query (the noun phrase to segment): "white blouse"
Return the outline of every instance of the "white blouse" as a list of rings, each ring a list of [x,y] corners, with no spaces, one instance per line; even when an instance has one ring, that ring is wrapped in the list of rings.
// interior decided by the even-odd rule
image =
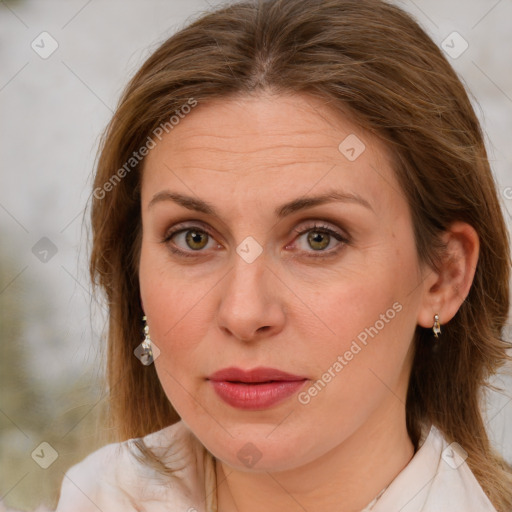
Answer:
[[[137,449],[131,445],[132,440],[108,445],[91,454],[67,472],[63,480],[60,499],[56,512],[142,512],[217,512],[216,481],[214,459],[182,421],[177,423],[145,437],[145,442],[173,471],[173,475],[165,475],[138,460],[135,456]],[[449,445],[438,428],[424,426],[418,449],[409,463],[397,476],[362,512],[476,512],[498,512],[485,494],[464,459],[464,454],[456,444]]]

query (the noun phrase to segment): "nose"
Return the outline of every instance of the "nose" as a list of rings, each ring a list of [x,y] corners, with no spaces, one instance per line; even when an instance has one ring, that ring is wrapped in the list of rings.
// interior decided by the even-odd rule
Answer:
[[[283,329],[285,318],[283,299],[279,290],[283,289],[284,285],[279,286],[280,281],[268,266],[264,252],[254,261],[249,263],[237,254],[234,257],[234,265],[223,280],[224,285],[218,288],[221,296],[217,318],[219,328],[227,334],[241,341],[247,342],[260,340],[277,334]]]

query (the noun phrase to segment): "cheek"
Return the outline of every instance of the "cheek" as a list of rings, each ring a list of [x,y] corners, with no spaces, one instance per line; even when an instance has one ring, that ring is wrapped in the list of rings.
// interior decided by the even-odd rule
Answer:
[[[178,291],[175,286],[166,287],[164,282],[160,282],[159,287],[151,292],[145,295],[144,304],[152,341],[157,345],[161,352],[161,361],[165,360],[171,364],[173,368],[178,367],[181,360],[186,360],[189,366],[195,359],[199,345],[205,334],[205,330],[208,324],[207,319],[208,314],[199,298],[200,294],[188,294]],[[175,279],[172,285],[176,285]]]
[[[415,326],[412,312],[400,297],[392,293],[393,289],[381,282],[382,287],[373,289],[355,285],[333,295],[337,302],[329,305],[332,330],[336,333],[319,341],[317,348],[305,347],[303,359],[313,366],[312,374],[316,376],[298,397],[301,417],[312,419],[323,426],[317,435],[348,436],[385,402],[392,407],[399,405],[404,396],[408,378],[408,353]],[[306,343],[311,343],[311,334],[302,337]]]
[[[167,280],[159,280],[158,285],[148,289],[144,299],[144,304],[152,341],[158,348],[160,352],[154,363],[160,383],[168,399],[181,417],[196,417],[202,413],[196,400],[191,400],[191,396],[197,396],[199,381],[197,377],[201,374],[201,362],[200,343],[204,335],[201,330],[204,324],[203,320],[199,321],[196,315],[201,315],[200,305],[190,310],[189,299],[182,293],[176,290],[175,286],[167,286]],[[197,302],[197,294],[194,301]]]
[[[141,294],[152,338],[155,343],[162,345],[162,349],[166,350],[167,344],[172,340],[177,349],[186,344],[192,348],[194,344],[194,333],[188,333],[188,337],[183,335],[183,331],[192,323],[196,328],[194,332],[199,334],[204,323],[198,321],[205,303],[202,299],[212,286],[211,277],[192,274],[184,267],[179,267],[172,263],[161,246],[156,246],[148,242],[142,242],[139,275]]]
[[[366,265],[362,268],[346,268],[338,276],[334,276],[329,283],[325,282],[321,292],[317,289],[311,295],[312,305],[311,309],[316,312],[324,325],[323,332],[330,338],[339,340],[338,344],[333,346],[338,350],[348,349],[351,341],[358,337],[362,343],[369,336],[368,331],[375,332],[374,326],[379,333],[390,330],[389,326],[394,323],[397,316],[397,309],[402,309],[401,305],[404,300],[401,278],[397,268],[388,261],[373,260],[371,265]]]
[[[387,374],[395,367],[398,371],[403,355],[407,350],[410,338],[408,333],[404,330],[407,324],[404,305],[396,290],[385,281],[377,282],[373,281],[374,286],[369,287],[359,283],[355,283],[332,295],[329,303],[325,305],[329,326],[332,332],[330,336],[326,336],[323,343],[318,343],[318,350],[311,354],[317,362],[317,375],[324,380],[330,379],[326,373],[342,375],[351,382],[352,395],[357,387],[361,391],[363,383],[369,379],[373,380],[370,369],[379,370]],[[306,336],[305,343],[311,337]]]
[[[206,372],[201,362],[206,356],[203,340],[207,338],[207,330],[211,324],[210,318],[211,314],[208,308],[208,292],[214,284],[212,276],[193,277],[183,268],[177,269],[165,255],[162,250],[143,243],[141,250],[139,273],[141,295],[150,330],[151,339],[161,352],[155,361],[155,365],[160,381],[167,396],[179,412],[182,407],[193,405],[187,392],[194,393],[194,386],[199,383],[199,376]]]
[[[315,309],[329,330],[324,327],[322,332],[328,333],[315,346],[314,351],[306,346],[304,355],[314,362],[316,376],[322,381],[318,384],[322,390],[329,388],[324,397],[328,401],[340,400],[355,407],[370,396],[376,396],[388,386],[394,388],[403,384],[403,374],[408,362],[407,357],[416,326],[416,317],[419,301],[420,288],[414,289],[413,284],[417,278],[413,245],[409,249],[390,250],[388,256],[374,259],[372,265],[365,268],[363,272],[353,272],[338,280],[324,293],[315,295]],[[310,329],[310,334],[303,337],[305,342],[315,339]]]

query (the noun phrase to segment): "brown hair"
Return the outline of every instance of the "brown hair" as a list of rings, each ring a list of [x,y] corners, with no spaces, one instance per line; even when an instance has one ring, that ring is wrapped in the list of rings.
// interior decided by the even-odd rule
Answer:
[[[441,51],[410,16],[396,7],[379,0],[278,0],[235,4],[207,14],[169,38],[147,60],[126,87],[113,118],[103,136],[95,178],[92,211],[93,246],[90,264],[91,278],[105,290],[110,313],[108,337],[108,380],[111,396],[111,412],[121,440],[144,435],[180,420],[160,385],[154,366],[144,367],[132,353],[141,340],[141,316],[138,277],[138,262],[141,239],[140,178],[143,161],[126,164],[156,128],[192,100],[201,103],[235,94],[248,94],[265,89],[285,94],[306,93],[322,99],[335,109],[352,113],[360,124],[381,138],[393,153],[395,170],[411,209],[419,258],[435,268],[440,260],[439,234],[455,221],[465,221],[475,228],[480,238],[480,254],[473,285],[455,317],[443,329],[440,350],[434,352],[429,331],[418,326],[415,337],[415,353],[406,402],[407,431],[417,447],[422,421],[431,421],[441,429],[449,441],[456,441],[469,453],[467,463],[498,511],[512,508],[512,470],[491,447],[479,406],[488,378],[507,360],[506,350],[510,345],[502,337],[509,306],[510,249],[508,237],[480,127],[463,85]]]

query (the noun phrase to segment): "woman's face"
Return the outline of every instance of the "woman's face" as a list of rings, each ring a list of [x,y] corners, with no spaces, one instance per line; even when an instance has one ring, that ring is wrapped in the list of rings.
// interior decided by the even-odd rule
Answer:
[[[152,339],[161,352],[155,362],[161,385],[182,419],[211,453],[233,467],[283,471],[317,459],[359,432],[370,435],[386,424],[405,422],[405,399],[412,355],[411,344],[425,292],[424,271],[417,258],[409,209],[389,162],[385,147],[362,129],[308,95],[263,95],[221,100],[198,106],[152,148],[146,159],[141,189],[143,233],[140,266],[141,296]],[[260,381],[285,379],[278,383],[248,384],[235,375],[212,380],[214,372],[233,367],[245,370],[267,367],[294,375],[290,378],[266,373],[253,376]]]

